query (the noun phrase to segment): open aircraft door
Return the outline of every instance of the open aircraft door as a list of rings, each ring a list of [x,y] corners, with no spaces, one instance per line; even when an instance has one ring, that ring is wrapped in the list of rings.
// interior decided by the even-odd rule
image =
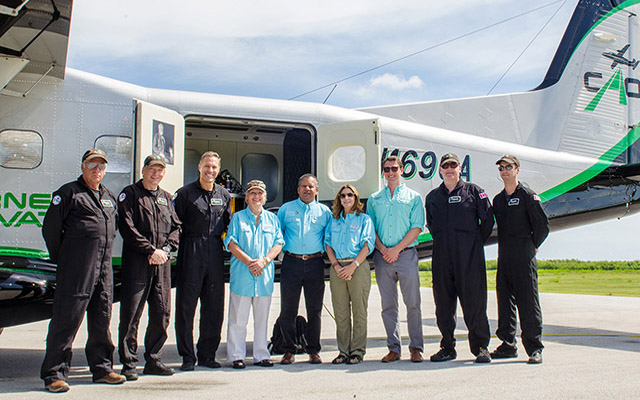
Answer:
[[[183,117],[175,111],[135,99],[135,112],[136,116],[135,139],[134,182],[141,178],[141,170],[145,159],[148,155],[155,154],[164,155],[167,164],[165,176],[160,185],[163,189],[173,193],[183,185],[184,155],[184,144],[185,122]]]
[[[319,183],[319,190],[318,199],[322,201],[333,200],[340,187],[344,184],[352,184],[358,191],[362,199],[367,198],[381,188],[380,159],[381,161],[380,128],[379,119],[362,120],[322,125],[318,127],[317,138],[317,172]]]

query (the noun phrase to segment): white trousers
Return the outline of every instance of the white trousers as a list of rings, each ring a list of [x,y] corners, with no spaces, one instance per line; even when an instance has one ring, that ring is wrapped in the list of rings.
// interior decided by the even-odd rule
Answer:
[[[253,308],[254,329],[253,358],[254,362],[258,362],[266,359],[270,359],[270,353],[267,348],[268,323],[268,319],[271,301],[271,296],[246,297],[230,292],[228,320],[227,345],[227,361],[232,362],[238,360],[244,360],[246,355],[246,338],[248,321],[251,308]]]

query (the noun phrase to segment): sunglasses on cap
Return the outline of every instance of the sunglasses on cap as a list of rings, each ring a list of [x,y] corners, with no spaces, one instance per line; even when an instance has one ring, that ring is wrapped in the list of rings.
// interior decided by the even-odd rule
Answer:
[[[383,171],[387,173],[391,171],[393,172],[397,172],[399,169],[399,167],[398,166],[394,166],[392,167],[385,167],[384,166]]]
[[[455,162],[448,162],[442,165],[441,166],[442,169],[455,168],[459,165]]]
[[[506,169],[508,171],[513,170],[514,168],[514,166],[510,164],[509,164],[505,166],[499,166],[498,169],[500,171],[504,171]]]
[[[354,193],[348,192],[350,193],[342,193],[340,194],[340,198],[344,199],[345,198],[350,198],[355,196]]]
[[[93,162],[89,161],[91,162],[86,162],[85,164],[88,169],[93,169],[97,167],[101,170],[105,170],[106,168],[106,164],[104,163]]]

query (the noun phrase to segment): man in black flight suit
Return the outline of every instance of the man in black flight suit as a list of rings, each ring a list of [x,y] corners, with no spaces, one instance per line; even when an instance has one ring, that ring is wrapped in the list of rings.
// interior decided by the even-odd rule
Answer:
[[[177,249],[179,234],[179,222],[175,213],[171,194],[158,186],[165,174],[166,163],[162,155],[150,155],[145,159],[142,171],[142,178],[134,184],[125,187],[118,197],[118,220],[119,230],[123,240],[122,263],[122,284],[119,333],[119,350],[120,360],[123,366],[121,373],[129,380],[135,380],[139,378],[136,372],[139,322],[146,302],[148,303],[148,324],[145,336],[145,374],[160,375],[172,375],[174,371],[161,362],[161,350],[167,338],[167,329],[169,324],[171,301],[171,267],[169,259],[170,251]]]
[[[42,232],[51,260],[57,264],[56,275],[57,280],[53,306],[53,311],[46,342],[46,353],[41,369],[41,377],[44,381],[46,389],[52,392],[65,392],[69,390],[67,382],[72,356],[72,344],[86,312],[87,318],[88,338],[85,351],[94,383],[119,384],[125,382],[125,377],[114,372],[112,368],[114,347],[109,330],[113,296],[112,246],[116,228],[116,200],[114,194],[101,184],[106,169],[107,157],[103,150],[91,149],[84,153],[81,165],[82,175],[75,181],[65,184],[53,193],[51,204],[45,215]]]
[[[221,236],[227,229],[230,218],[230,196],[226,189],[214,182],[220,170],[220,157],[216,152],[208,151],[203,153],[198,164],[199,180],[186,185],[177,191],[174,200],[176,212],[182,224],[177,264],[176,307],[176,334],[178,353],[184,359],[180,369],[184,371],[194,370],[196,359],[193,341],[193,322],[198,299],[200,299],[200,333],[197,345],[197,360],[199,365],[211,368],[220,368],[221,364],[214,359],[220,342],[224,308],[225,283],[224,278],[223,242]]]
[[[433,288],[437,325],[442,335],[441,349],[429,359],[434,362],[451,360],[457,358],[454,333],[456,322],[457,297],[459,298],[468,332],[470,350],[476,357],[476,363],[487,363],[491,361],[488,349],[490,338],[490,330],[486,311],[487,307],[487,289],[484,244],[491,234],[493,226],[493,215],[487,194],[479,186],[460,180],[461,172],[460,161],[455,154],[449,153],[442,156],[439,169],[444,182],[428,194],[425,201],[427,225],[433,237],[432,273],[433,277]]]
[[[498,328],[495,334],[504,342],[491,353],[492,358],[517,358],[516,335],[516,306],[519,314],[522,331],[522,342],[529,357],[528,364],[542,364],[542,316],[538,291],[537,263],[535,257],[539,247],[549,234],[548,220],[542,208],[539,196],[529,188],[518,181],[520,161],[514,155],[504,155],[495,163],[499,166],[500,176],[504,183],[504,190],[494,197],[493,204],[498,230],[498,265],[496,283],[498,314]]]

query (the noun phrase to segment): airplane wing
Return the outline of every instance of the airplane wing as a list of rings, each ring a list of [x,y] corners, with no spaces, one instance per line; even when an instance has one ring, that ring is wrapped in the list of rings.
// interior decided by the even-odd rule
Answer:
[[[630,46],[630,44],[626,44],[628,45],[625,45],[622,49],[618,50],[618,54],[619,56],[623,56],[626,52],[627,50]]]
[[[73,0],[0,0],[0,88],[5,86],[20,72],[39,74],[63,78],[65,70],[71,14]]]

